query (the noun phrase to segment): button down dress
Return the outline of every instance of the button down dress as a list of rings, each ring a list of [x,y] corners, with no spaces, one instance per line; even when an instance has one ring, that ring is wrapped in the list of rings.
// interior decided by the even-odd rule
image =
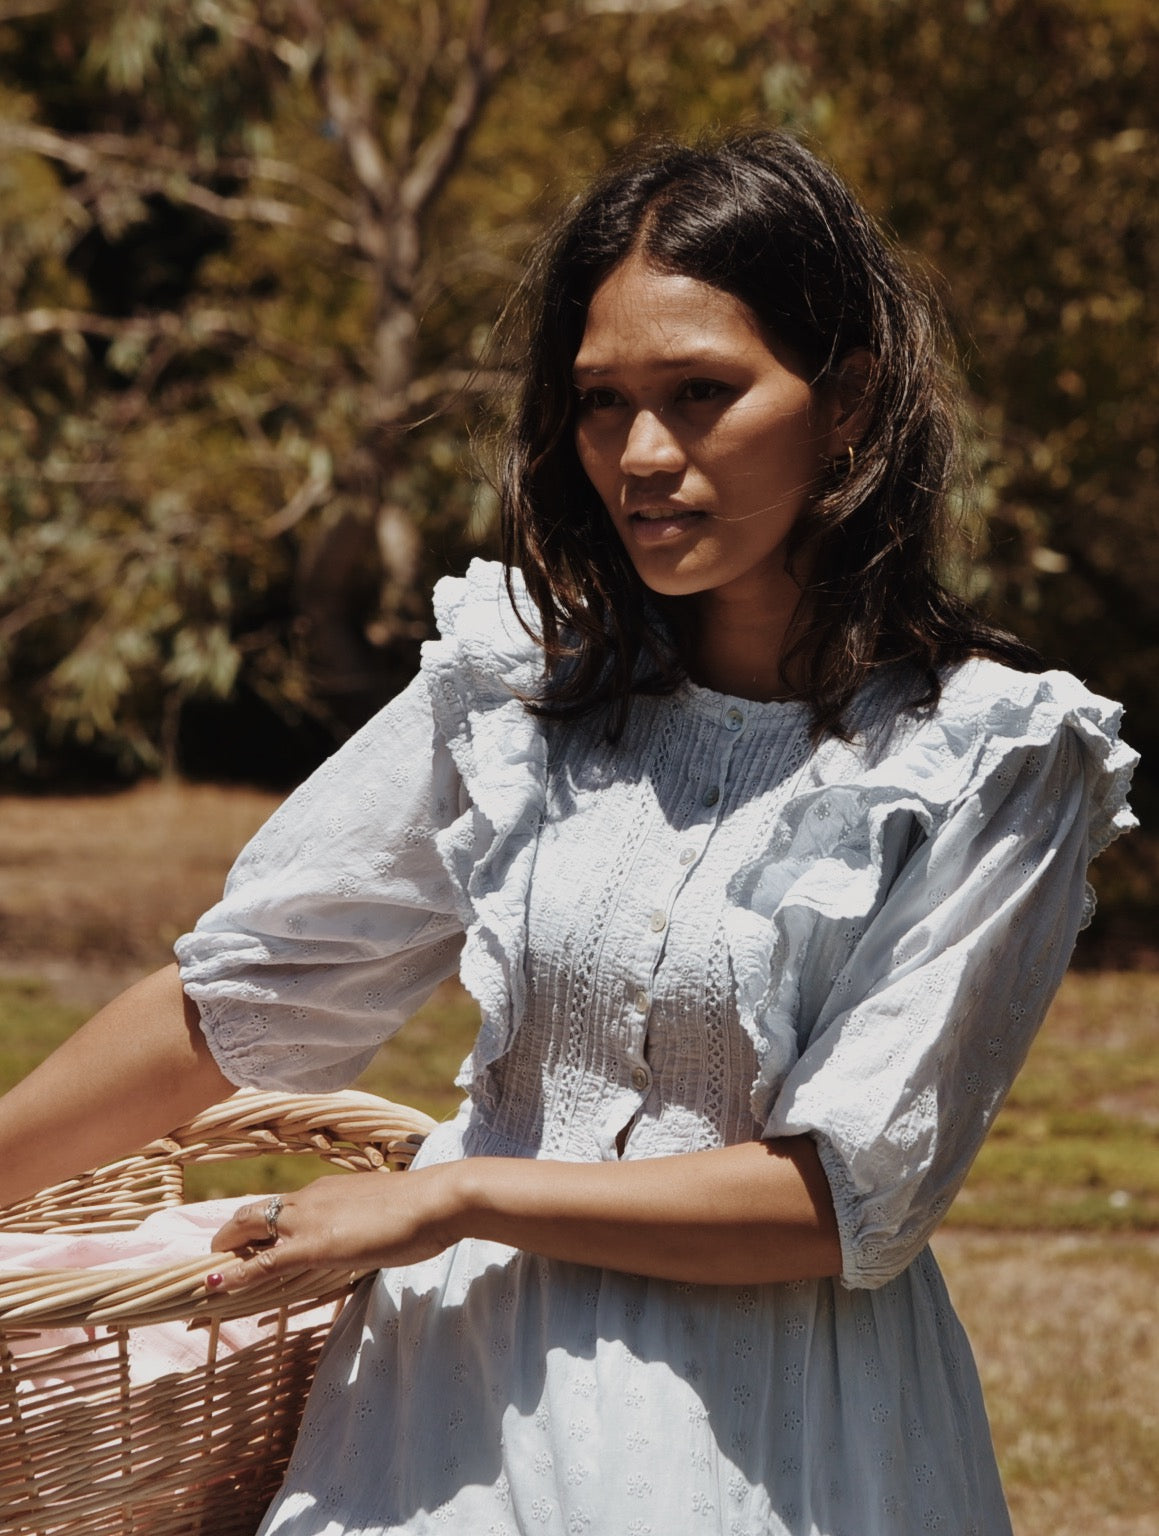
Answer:
[[[493,1536],[718,1536],[995,1536],[1010,1531],[972,1358],[927,1245],[1029,1047],[1090,908],[1086,862],[1132,820],[1123,800],[1134,755],[1117,741],[1118,711],[1063,673],[1028,676],[979,660],[952,671],[937,710],[907,714],[889,677],[868,687],[851,707],[852,740],[811,747],[802,705],[755,703],[688,686],[669,698],[636,700],[622,741],[609,748],[596,721],[543,725],[512,694],[535,686],[537,654],[511,613],[498,568],[479,563],[436,593],[442,638],[426,647],[421,677],[287,802],[239,859],[222,900],[178,946],[184,980],[220,1066],[235,1082],[318,1090],[348,1082],[439,980],[459,969],[484,1015],[458,1116],[428,1137],[419,1163],[482,1155],[592,1161],[674,1155],[768,1136],[811,1135],[831,1184],[844,1254],[840,1279],[745,1287],[678,1284],[552,1261],[479,1240],[368,1280],[340,1319],[319,1372],[286,1483],[262,1530],[282,1536],[455,1532]]]

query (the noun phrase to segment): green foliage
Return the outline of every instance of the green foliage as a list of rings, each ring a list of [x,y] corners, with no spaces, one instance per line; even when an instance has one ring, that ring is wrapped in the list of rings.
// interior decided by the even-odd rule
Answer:
[[[1159,557],[1148,514],[1159,427],[1155,79],[1159,38],[1144,0],[755,0],[751,5],[485,1],[353,0],[321,9],[287,0],[60,0],[0,25],[0,755],[21,775],[52,774],[68,742],[98,747],[126,769],[179,758],[182,710],[190,698],[256,697],[294,717],[352,725],[400,681],[426,628],[429,583],[493,537],[493,499],[472,487],[468,435],[489,328],[535,231],[590,173],[641,130],[681,133],[737,122],[787,123],[829,151],[908,246],[943,273],[977,406],[976,467],[980,555],[960,579],[1003,620],[1131,707],[1139,745],[1155,742]]]
[[[1153,740],[1153,690],[1159,656],[1159,550],[1151,529],[1159,398],[1154,360],[1159,340],[1159,216],[1154,195],[1159,149],[1153,84],[1159,49],[1150,6],[1101,0],[1000,0],[957,7],[913,2],[845,11],[849,49],[877,59],[875,71],[837,88],[835,148],[900,234],[943,272],[979,408],[983,505],[988,518],[988,557],[975,573],[974,591],[1050,658],[1071,666],[1134,709],[1132,730],[1140,745]]]

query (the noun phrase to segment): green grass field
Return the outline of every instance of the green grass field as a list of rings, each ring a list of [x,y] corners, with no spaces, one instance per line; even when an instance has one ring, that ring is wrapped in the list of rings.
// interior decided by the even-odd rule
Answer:
[[[1070,974],[948,1220],[954,1225],[993,1230],[1112,1231],[1159,1232],[1159,973]],[[380,1052],[357,1086],[418,1107],[440,1120],[453,1113],[460,1096],[452,1081],[471,1043],[478,1018],[475,1005],[460,989],[447,985]],[[81,1021],[81,1013],[56,1001],[47,985],[36,980],[0,979],[0,1090],[20,1079]],[[312,1159],[265,1158],[235,1165],[214,1164],[191,1172],[190,1194],[195,1197],[293,1186],[313,1178],[322,1167]]]

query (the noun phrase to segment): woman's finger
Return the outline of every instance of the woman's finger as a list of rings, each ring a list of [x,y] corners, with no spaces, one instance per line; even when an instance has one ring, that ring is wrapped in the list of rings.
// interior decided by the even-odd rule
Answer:
[[[273,1244],[285,1234],[285,1221],[290,1219],[287,1198],[281,1195],[273,1195],[263,1201],[251,1203],[237,1209],[230,1218],[215,1234],[210,1245],[212,1251],[236,1250],[245,1247]]]
[[[211,1292],[235,1293],[260,1280],[269,1280],[283,1273],[283,1248],[278,1244],[260,1248],[247,1257],[236,1256],[205,1276],[205,1288]]]

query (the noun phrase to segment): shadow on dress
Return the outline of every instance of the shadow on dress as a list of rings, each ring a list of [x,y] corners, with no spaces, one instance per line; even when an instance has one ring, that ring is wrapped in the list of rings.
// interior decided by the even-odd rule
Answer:
[[[829,1281],[758,1287],[693,1286],[640,1278],[535,1258],[490,1244],[468,1243],[436,1260],[369,1280],[344,1311],[323,1360],[286,1485],[286,1500],[268,1528],[280,1536],[336,1536],[336,1532],[525,1532],[656,1533],[693,1529],[716,1531],[892,1536],[911,1529],[895,1496],[899,1485],[911,1485],[924,1515],[941,1513],[940,1531],[959,1532],[963,1509],[978,1508],[977,1473],[953,1453],[971,1438],[965,1421],[973,1374],[956,1349],[952,1314],[914,1336],[908,1286],[917,1286],[945,1298],[932,1258],[877,1292],[850,1292]],[[960,1402],[963,1422],[951,1441],[924,1422],[912,1389],[921,1380],[921,1397]]]

